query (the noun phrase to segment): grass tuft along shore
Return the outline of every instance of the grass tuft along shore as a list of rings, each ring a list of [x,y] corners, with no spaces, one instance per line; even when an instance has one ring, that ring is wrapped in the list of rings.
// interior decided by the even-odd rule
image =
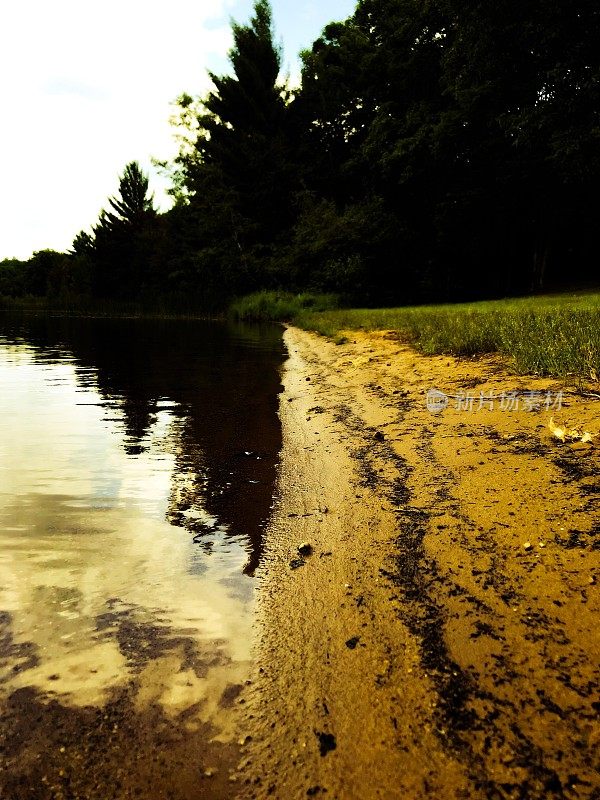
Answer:
[[[561,294],[460,304],[371,309],[337,309],[334,295],[296,295],[280,292],[261,292],[238,300],[231,306],[230,313],[236,319],[285,321],[329,337],[341,343],[346,333],[353,330],[390,330],[425,354],[447,354],[468,356],[497,352],[507,356],[512,367],[518,373],[596,381],[600,378],[600,292]]]

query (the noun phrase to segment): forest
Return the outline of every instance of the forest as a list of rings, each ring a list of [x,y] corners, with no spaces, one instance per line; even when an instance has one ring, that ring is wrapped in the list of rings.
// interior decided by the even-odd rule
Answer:
[[[233,299],[261,289],[334,293],[345,303],[367,306],[457,301],[527,294],[557,287],[598,284],[597,234],[600,220],[600,7],[592,0],[498,0],[493,4],[460,0],[359,0],[352,17],[326,26],[321,35],[302,55],[301,85],[292,88],[282,77],[282,58],[269,2],[258,0],[248,23],[234,23],[228,74],[210,74],[213,89],[203,98],[185,93],[178,98],[175,129],[181,145],[177,159],[160,167],[170,176],[173,205],[167,212],[158,212],[146,175],[135,161],[123,167],[118,191],[90,228],[75,235],[70,252],[40,251],[27,262],[10,259],[0,262],[0,296],[5,299],[30,297],[77,303],[92,301],[185,303],[200,311],[218,311]]]

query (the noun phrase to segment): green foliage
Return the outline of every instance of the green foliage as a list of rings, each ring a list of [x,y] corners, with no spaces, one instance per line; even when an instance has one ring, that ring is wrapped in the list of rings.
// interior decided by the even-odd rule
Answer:
[[[288,322],[293,320],[302,312],[308,310],[315,312],[323,311],[337,307],[339,301],[336,295],[303,293],[295,295],[288,292],[262,291],[241,298],[233,302],[229,307],[229,315],[235,320],[261,322],[267,321]]]
[[[341,215],[350,207],[367,209],[376,197],[385,211],[377,231],[377,263],[401,263],[394,272],[369,270],[371,293],[386,301],[476,297],[529,291],[550,283],[565,284],[565,269],[581,279],[598,275],[592,266],[596,247],[592,233],[600,208],[594,187],[600,177],[600,87],[599,61],[594,55],[600,31],[600,11],[593,4],[564,0],[475,4],[459,0],[360,0],[355,13],[346,23],[328,26],[304,58],[303,82],[296,109],[304,129],[305,153],[311,154],[305,180],[318,196],[334,200]]]
[[[34,296],[56,296],[69,293],[71,286],[70,260],[65,254],[50,250],[44,250],[35,253],[27,263],[25,273],[25,293]]]
[[[0,262],[0,297],[22,297],[26,292],[26,275],[27,263],[16,259],[6,259]]]
[[[0,295],[3,299],[3,305],[22,304],[38,305],[38,299],[49,298],[64,298],[75,294],[78,282],[83,280],[77,269],[79,262],[66,254],[50,250],[37,251],[27,262],[11,259],[0,262]]]

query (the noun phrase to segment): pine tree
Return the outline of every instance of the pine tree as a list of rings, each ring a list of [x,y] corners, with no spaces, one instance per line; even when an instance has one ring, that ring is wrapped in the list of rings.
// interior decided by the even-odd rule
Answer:
[[[93,227],[93,234],[91,238],[84,232],[80,233],[73,242],[73,252],[87,255],[91,258],[93,290],[97,296],[129,298],[137,296],[150,279],[148,266],[153,255],[152,250],[153,231],[157,226],[157,213],[153,204],[153,196],[149,192],[149,180],[137,162],[130,162],[119,179],[119,196],[108,198],[109,210],[102,210],[98,221]]]
[[[102,211],[99,222],[95,228],[96,232],[102,228],[113,231],[122,226],[134,226],[156,213],[153,204],[153,195],[149,193],[149,179],[142,171],[138,163],[134,161],[126,165],[123,175],[119,179],[119,197],[109,198],[109,205],[112,211]]]
[[[178,160],[178,182],[190,207],[188,217],[197,227],[197,240],[199,281],[210,281],[211,262],[219,270],[221,283],[226,283],[230,292],[248,291],[263,280],[259,275],[266,265],[273,243],[291,221],[293,174],[289,133],[287,129],[286,94],[279,82],[281,52],[274,42],[271,8],[267,0],[257,0],[252,17],[247,25],[233,24],[234,45],[229,54],[231,74],[220,76],[210,73],[214,89],[202,101],[200,114],[196,117],[197,135],[193,149],[181,153]],[[189,116],[190,98],[184,95],[179,102],[183,113]]]

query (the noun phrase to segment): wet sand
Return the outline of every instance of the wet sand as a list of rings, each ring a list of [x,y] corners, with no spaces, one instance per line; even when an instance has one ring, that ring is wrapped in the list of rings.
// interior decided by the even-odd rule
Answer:
[[[600,578],[599,453],[597,445],[563,444],[548,431],[548,411],[448,408],[435,416],[425,408],[425,391],[435,387],[449,394],[561,389],[556,382],[512,375],[497,357],[472,360],[419,356],[387,334],[349,334],[350,342],[340,346],[294,328],[284,334],[291,355],[284,370],[281,409],[284,436],[278,498],[259,575],[257,660],[251,684],[241,694],[240,738],[244,743],[236,781],[241,797],[291,799],[322,796],[342,800],[380,798],[598,798],[600,793],[598,582]],[[562,410],[552,410],[554,420],[598,434],[600,402],[565,390]],[[301,556],[296,548],[307,541],[313,552]]]

